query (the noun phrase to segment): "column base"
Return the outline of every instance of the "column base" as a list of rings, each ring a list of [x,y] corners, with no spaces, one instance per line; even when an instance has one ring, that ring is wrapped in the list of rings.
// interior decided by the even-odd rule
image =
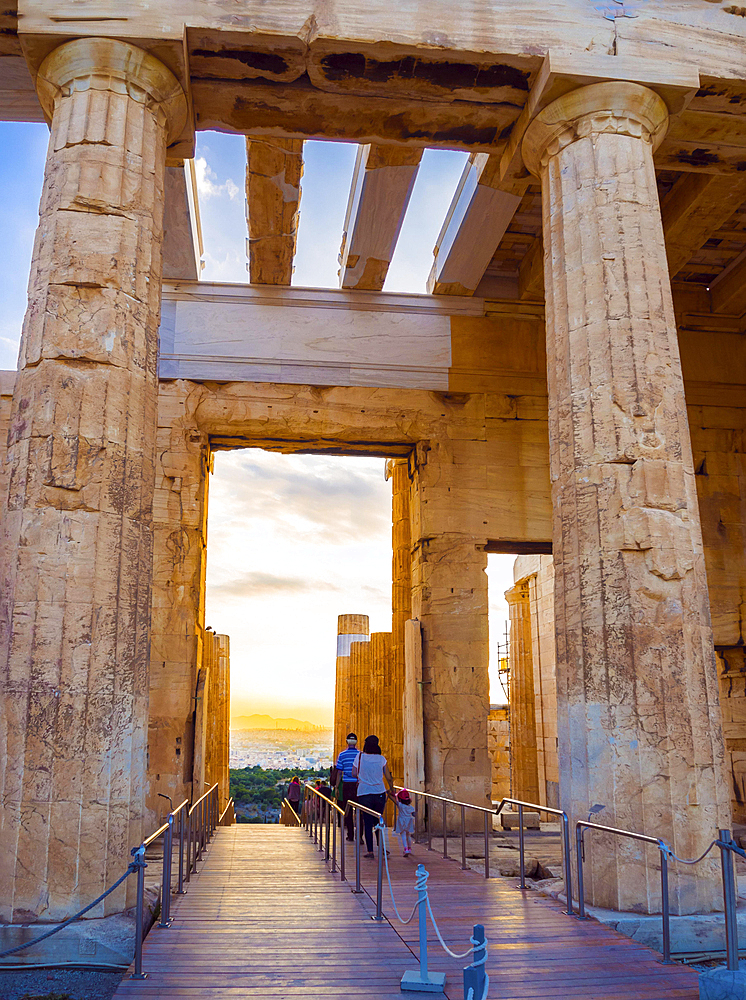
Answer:
[[[746,966],[736,971],[730,971],[724,968],[706,970],[700,974],[699,985],[699,994],[700,1000],[746,1000]]]
[[[0,960],[0,969],[12,966],[59,965],[77,965],[82,967],[98,965],[129,966],[134,959],[135,923],[134,910],[101,918],[81,919],[41,942]],[[24,943],[52,930],[57,925],[53,923],[30,923],[26,924],[0,924],[0,952]],[[145,889],[144,932],[148,932],[154,921],[158,910],[159,894],[158,889]]]

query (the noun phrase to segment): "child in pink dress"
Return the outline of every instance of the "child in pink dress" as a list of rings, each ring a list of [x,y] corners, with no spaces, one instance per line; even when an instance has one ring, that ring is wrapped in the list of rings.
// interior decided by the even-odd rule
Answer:
[[[414,826],[415,812],[409,793],[406,789],[402,789],[397,795],[397,814],[396,823],[394,829],[394,834],[400,836],[402,841],[403,853],[405,857],[411,853],[412,845],[412,836],[414,833]]]

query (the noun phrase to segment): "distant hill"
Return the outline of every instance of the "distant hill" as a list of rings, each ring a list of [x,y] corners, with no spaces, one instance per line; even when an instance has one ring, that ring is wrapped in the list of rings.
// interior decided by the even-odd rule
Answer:
[[[268,715],[255,714],[248,716],[231,717],[231,729],[238,730],[288,730],[310,732],[325,732],[327,727],[315,725],[309,722],[290,718],[274,718]]]

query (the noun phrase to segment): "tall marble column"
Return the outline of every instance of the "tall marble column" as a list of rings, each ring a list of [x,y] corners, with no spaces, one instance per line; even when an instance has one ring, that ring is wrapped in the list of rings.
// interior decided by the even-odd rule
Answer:
[[[412,617],[412,558],[410,497],[411,483],[408,459],[393,459],[387,463],[387,474],[392,483],[392,647],[390,678],[388,682],[390,695],[392,744],[391,749],[393,772],[398,781],[403,781],[403,704],[405,680],[405,623]]]
[[[51,132],[9,436],[10,483],[0,542],[0,785],[3,789],[0,816],[0,921],[62,920],[88,903],[122,874],[130,860],[130,848],[141,841],[146,758],[148,649],[152,563],[152,534],[163,198],[166,146],[184,128],[187,101],[176,79],[157,59],[127,43],[103,39],[69,41],[52,52],[41,66],[36,84]],[[135,901],[131,879],[87,916],[118,912]]]
[[[345,739],[352,726],[350,674],[350,651],[352,642],[369,640],[369,618],[365,615],[338,615],[334,726],[334,760],[347,745]],[[361,748],[364,734],[357,733]]]
[[[686,858],[698,855],[730,820],[716,673],[702,541],[676,329],[652,155],[668,126],[665,102],[650,89],[628,82],[594,84],[571,92],[543,109],[528,129],[523,146],[525,163],[542,182],[551,467],[554,516],[555,598],[561,803],[574,820],[592,813],[599,822],[660,837]],[[588,835],[586,888],[594,904],[622,909],[660,910],[658,852],[631,841]],[[671,907],[677,913],[712,910],[722,901],[715,863],[687,869],[671,867]]]
[[[510,729],[510,754],[513,797],[534,803],[539,803],[537,755],[537,739],[535,717],[535,703],[529,590],[527,582],[515,586],[505,594],[509,609],[510,621],[510,642],[509,653],[510,675],[509,707]]]

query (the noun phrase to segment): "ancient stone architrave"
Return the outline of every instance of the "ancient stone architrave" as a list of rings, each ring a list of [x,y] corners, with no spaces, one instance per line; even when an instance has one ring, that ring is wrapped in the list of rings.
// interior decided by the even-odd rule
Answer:
[[[67,42],[49,54],[40,68],[36,86],[51,132],[9,436],[9,496],[2,521],[0,647],[3,734],[0,881],[3,887],[1,921],[61,920],[88,903],[123,873],[142,834],[145,778],[155,436],[158,387],[156,366],[166,145],[184,126],[187,101],[173,74],[155,58],[128,43],[100,38]],[[131,878],[89,915],[116,913],[135,901]]]
[[[520,583],[505,593],[509,608],[510,622],[510,644],[509,648],[510,680],[509,698],[511,747],[511,777],[513,797],[534,803],[540,802],[537,762],[537,739],[535,717],[534,667],[532,653],[529,589],[527,584]]]
[[[715,829],[729,826],[730,812],[723,765],[723,744],[702,542],[680,360],[652,155],[665,133],[668,117],[665,102],[650,89],[630,83],[600,83],[573,91],[539,112],[522,144],[526,164],[542,181],[554,550],[561,801],[574,820],[594,809],[598,819],[623,828],[655,830],[680,856],[695,857],[707,846]],[[595,904],[622,909],[659,906],[659,874],[650,857],[630,842],[608,839],[586,851],[587,893]],[[714,865],[694,877],[676,872],[672,877],[671,904],[674,913],[717,909],[720,892]]]

